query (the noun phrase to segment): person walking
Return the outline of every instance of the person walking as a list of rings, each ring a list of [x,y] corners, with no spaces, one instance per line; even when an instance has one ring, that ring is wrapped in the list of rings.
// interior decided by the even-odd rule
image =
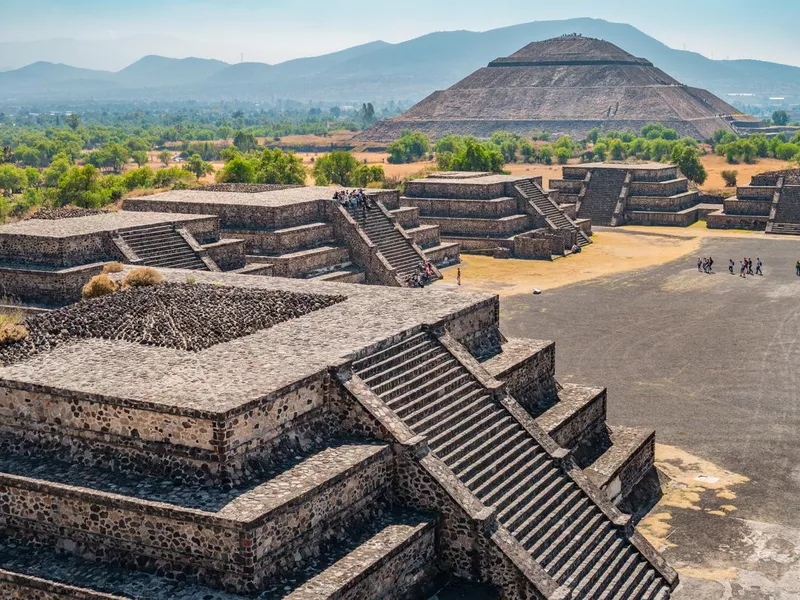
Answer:
[[[729,259],[729,272],[732,276],[734,273],[734,268],[735,264],[733,260],[734,259]]]
[[[798,260],[796,264],[796,272],[797,276],[800,276],[800,260]]]
[[[763,273],[762,268],[763,264],[759,257],[757,257],[756,262],[756,267],[755,271],[756,275],[760,275],[763,276]]]
[[[745,278],[746,278],[746,268],[744,260],[743,260],[741,261],[740,262],[740,277]]]
[[[461,287],[461,273],[460,266],[457,270],[457,285]],[[800,274],[800,261],[798,261],[798,274]]]
[[[708,272],[713,274],[713,262],[714,262],[712,257],[709,257],[708,260]]]
[[[747,265],[748,275],[753,275],[753,265],[752,260],[753,259],[749,258],[747,260]]]
[[[697,260],[697,266],[698,272],[702,272],[703,259],[699,258]]]

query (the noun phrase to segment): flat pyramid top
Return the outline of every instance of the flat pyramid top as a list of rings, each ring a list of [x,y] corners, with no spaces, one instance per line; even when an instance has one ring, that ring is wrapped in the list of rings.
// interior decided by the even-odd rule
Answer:
[[[574,35],[568,35],[542,41],[532,42],[508,57],[494,61],[493,64],[523,63],[530,64],[594,64],[606,62],[617,63],[632,63],[646,65],[651,64],[644,59],[637,58],[613,44],[604,40]]]

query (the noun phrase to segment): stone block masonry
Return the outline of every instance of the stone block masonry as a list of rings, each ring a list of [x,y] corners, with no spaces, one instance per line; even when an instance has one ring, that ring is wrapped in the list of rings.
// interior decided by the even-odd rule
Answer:
[[[139,291],[144,302],[120,328],[117,314],[136,297],[125,292],[61,309],[31,320],[31,340],[3,348],[0,372],[0,596],[14,598],[233,600],[286,597],[298,600],[431,597],[453,575],[494,588],[494,597],[560,600],[568,588],[624,599],[667,598],[677,578],[648,545],[629,533],[626,520],[557,443],[576,444],[602,411],[604,395],[571,410],[568,395],[555,384],[553,343],[506,341],[498,331],[499,305],[495,296],[434,289],[417,290],[209,272],[194,272],[195,283],[185,283],[186,271],[163,269],[167,284]],[[615,444],[614,455],[587,465],[623,490],[647,464],[647,452],[625,461],[624,444]],[[550,437],[528,411],[553,398],[562,414]],[[611,546],[597,578],[587,569]],[[495,379],[476,357],[507,381]],[[526,410],[508,392],[519,394]]]

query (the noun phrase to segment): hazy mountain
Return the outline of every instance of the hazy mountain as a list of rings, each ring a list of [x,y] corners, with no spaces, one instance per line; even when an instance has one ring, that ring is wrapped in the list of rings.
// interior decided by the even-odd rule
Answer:
[[[86,97],[106,101],[146,98],[151,100],[196,99],[200,100],[237,99],[269,102],[277,98],[331,102],[391,101],[416,101],[437,89],[444,89],[495,58],[508,55],[531,42],[574,32],[607,40],[635,55],[646,58],[683,83],[708,89],[723,98],[729,93],[752,93],[761,96],[780,95],[794,101],[800,100],[800,68],[768,62],[748,60],[712,60],[696,53],[673,49],[629,25],[583,18],[558,21],[533,22],[484,32],[457,31],[433,33],[397,44],[378,41],[318,57],[297,59],[274,65],[259,63],[226,64],[220,61],[194,58],[179,60],[148,56],[115,73],[39,63],[20,69],[0,74],[0,100],[49,100]]]
[[[147,55],[159,55],[172,57],[207,56],[216,53],[208,52],[209,46],[206,42],[189,41],[161,35],[137,35],[123,37],[92,40],[59,39],[39,40],[28,42],[8,42],[0,41],[0,64],[7,65],[10,69],[19,68],[34,62],[58,62],[92,69],[116,71]],[[237,51],[233,56],[239,56]]]

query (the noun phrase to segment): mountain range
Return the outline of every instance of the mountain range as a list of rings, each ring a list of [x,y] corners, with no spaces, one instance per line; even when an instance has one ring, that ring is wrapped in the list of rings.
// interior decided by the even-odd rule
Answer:
[[[396,44],[379,41],[316,57],[295,59],[277,64],[247,63],[229,64],[218,60],[198,58],[173,59],[151,54],[116,72],[81,68],[39,61],[21,68],[0,73],[0,102],[18,103],[100,101],[163,101],[186,100],[210,101],[234,99],[268,103],[278,99],[332,103],[384,102],[388,101],[415,102],[436,90],[446,88],[497,57],[508,55],[530,42],[572,33],[608,40],[636,56],[646,58],[681,82],[692,86],[705,88],[728,100],[736,100],[729,94],[747,94],[743,101],[754,102],[773,96],[785,97],[787,102],[800,103],[800,67],[755,60],[713,60],[696,53],[671,48],[630,25],[614,23],[598,19],[581,18],[565,20],[533,22],[481,32],[461,31],[437,32]],[[0,47],[0,64],[7,63]]]

